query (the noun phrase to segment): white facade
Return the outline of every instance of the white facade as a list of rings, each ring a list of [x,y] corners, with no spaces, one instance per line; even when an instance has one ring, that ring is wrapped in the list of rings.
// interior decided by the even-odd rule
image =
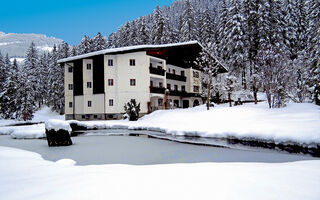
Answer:
[[[159,109],[182,108],[191,107],[202,103],[201,95],[201,80],[200,82],[201,71],[184,65],[184,67],[171,64],[167,64],[167,60],[159,58],[162,56],[151,56],[161,52],[160,50],[155,53],[150,50],[137,49],[128,48],[129,52],[123,52],[121,47],[119,52],[112,50],[105,50],[74,57],[64,59],[59,63],[64,63],[65,71],[65,113],[67,119],[101,119],[120,118],[124,112],[124,105],[132,99],[135,99],[137,103],[140,103],[141,115],[146,114],[155,110]],[[175,57],[175,51],[170,55]]]

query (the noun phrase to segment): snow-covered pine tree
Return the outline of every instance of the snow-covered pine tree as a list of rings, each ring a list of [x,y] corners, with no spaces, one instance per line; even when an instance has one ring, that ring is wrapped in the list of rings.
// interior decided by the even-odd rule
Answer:
[[[241,82],[245,90],[247,88],[246,71],[248,56],[247,48],[248,44],[248,39],[245,33],[245,20],[244,16],[243,7],[239,0],[232,0],[227,17],[227,21],[226,25],[225,30],[227,57],[226,61],[230,67],[228,72],[235,75],[241,75]]]
[[[92,45],[92,41],[89,37],[85,35],[82,39],[81,42],[78,47],[78,51],[79,55],[89,53],[93,51]]]
[[[5,82],[7,78],[7,77],[4,61],[3,57],[0,51],[0,110],[2,110],[2,108],[4,105],[4,98],[3,100],[4,94],[4,88]],[[2,112],[0,112],[0,118],[3,118],[4,117]]]
[[[137,22],[138,30],[138,34],[137,38],[138,40],[138,44],[142,44],[141,45],[145,44],[149,44],[150,42],[150,31],[147,25],[146,26],[146,22],[145,17],[140,17],[142,18],[139,18]]]
[[[77,48],[76,46],[72,46],[71,52],[71,56],[77,56],[78,55]]]
[[[130,37],[129,39],[130,35],[130,32],[131,26],[129,22],[125,22],[127,23],[119,29],[121,29],[120,34],[119,43],[119,47],[130,46],[131,44]]]
[[[206,47],[207,49],[211,49],[212,45],[213,28],[213,24],[214,24],[210,14],[209,11],[208,7],[207,6],[201,14],[199,20],[199,25],[200,25],[199,29],[199,33],[200,43]]]
[[[180,41],[187,41],[196,40],[197,31],[196,29],[196,25],[197,23],[195,19],[195,13],[194,9],[189,0],[186,0],[184,10],[182,16],[182,24],[180,34]]]
[[[114,48],[118,46],[118,42],[117,33],[113,33],[109,35],[106,46],[108,47],[106,48]]]
[[[41,95],[40,103],[41,105],[46,104],[48,104],[48,99],[50,98],[49,89],[50,87],[48,79],[49,80],[50,80],[49,73],[49,55],[45,53],[44,53],[40,56],[39,63],[39,68],[41,72],[40,76],[38,77],[39,79],[39,84],[38,93],[42,94]]]
[[[227,0],[222,0],[222,3],[220,7],[218,21],[215,32],[216,32],[217,36],[216,35],[217,40],[214,42],[216,43],[215,45],[217,54],[221,60],[226,61],[227,57],[227,51],[226,47],[227,42],[226,35],[226,27],[227,21],[228,9]]]
[[[1,55],[0,60],[0,67],[1,73],[0,77],[1,81],[0,92],[0,112],[3,118],[8,118],[7,112],[8,106],[8,104],[10,100],[6,94],[8,89],[9,79],[10,75],[9,73],[11,66],[11,65],[8,54],[5,55],[7,56],[3,59]]]
[[[38,53],[34,44],[33,41],[27,51],[25,60],[24,61],[21,73],[21,79],[18,97],[21,102],[21,118],[24,120],[28,120],[32,119],[34,111],[37,109],[36,103],[42,95],[38,93],[38,88],[39,84],[38,77],[37,77],[40,72],[38,68],[39,61],[38,60]]]
[[[153,19],[154,21],[152,29],[152,43],[155,44],[159,44],[166,43],[165,40],[166,35],[166,31],[167,25],[166,26],[167,20],[163,14],[159,7],[159,5],[157,5],[153,15]]]
[[[317,0],[309,0],[308,2],[307,0],[308,14],[308,27],[307,31],[308,35],[308,46],[307,50],[308,60],[308,77],[307,84],[311,93],[312,97],[312,101],[316,103],[318,105],[320,105],[320,49],[320,2]]]
[[[248,55],[247,58],[247,67],[249,70],[249,80],[250,88],[253,93],[255,103],[257,104],[258,100],[257,97],[257,93],[259,90],[261,86],[261,77],[259,76],[257,67],[258,67],[256,60],[258,45],[259,45],[258,30],[258,8],[259,4],[256,2],[259,0],[244,0],[243,4],[244,6],[244,17],[246,22],[245,23],[245,33],[247,40],[247,45],[246,49]]]
[[[57,46],[54,46],[52,51],[49,56],[49,83],[50,87],[49,92],[50,95],[49,104],[51,106],[52,110],[58,112],[59,114],[63,114],[64,112],[64,70],[57,62],[58,58],[59,59],[58,55],[58,51],[56,47]]]
[[[99,31],[96,36],[92,39],[93,47],[93,51],[97,51],[102,50],[107,48],[107,44],[106,40]]]
[[[69,45],[65,42],[63,41],[61,45],[59,45],[59,57],[62,58],[66,58],[70,56],[70,49]]]
[[[20,116],[18,114],[20,109],[20,105],[19,100],[17,97],[17,93],[19,88],[18,69],[18,65],[16,59],[14,59],[13,63],[8,63],[9,65],[7,66],[8,76],[7,81],[6,81],[4,86],[5,88],[3,96],[5,97],[5,103],[4,107],[1,107],[1,114],[2,112],[4,118],[7,119],[16,119]]]
[[[130,42],[130,45],[137,45],[139,40],[138,41],[138,36],[137,31],[138,33],[137,23],[134,19],[131,23],[130,28],[130,30],[128,38]]]

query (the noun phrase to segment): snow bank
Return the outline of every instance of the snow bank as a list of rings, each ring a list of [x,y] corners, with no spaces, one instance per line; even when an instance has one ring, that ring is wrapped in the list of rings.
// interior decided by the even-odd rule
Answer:
[[[89,129],[98,129],[121,128],[140,130],[144,130],[157,131],[172,135],[180,135],[206,137],[225,138],[234,138],[244,140],[257,140],[268,141],[276,143],[297,143],[303,146],[313,146],[320,143],[320,107],[312,104],[289,104],[287,107],[279,109],[269,109],[267,103],[263,102],[256,104],[247,104],[231,108],[226,105],[222,105],[216,106],[209,111],[207,111],[204,105],[189,109],[159,110],[147,115],[135,122],[121,120],[115,121],[83,121],[79,122],[71,121]]]
[[[44,124],[34,124],[36,125],[20,126],[16,126],[0,127],[0,135],[11,135],[12,138],[17,139],[25,139],[42,138],[46,137],[45,134],[45,128]]]
[[[45,128],[48,130],[54,130],[56,131],[61,130],[65,130],[69,132],[70,134],[72,130],[69,123],[65,121],[53,119],[51,119],[45,122]]]
[[[125,165],[97,165],[81,166],[65,165],[60,162],[52,162],[43,160],[39,154],[21,150],[4,147],[0,147],[0,193],[2,199],[75,199],[157,199],[161,200],[168,199],[246,199],[285,199],[298,200],[302,199],[315,200],[320,199],[320,161],[303,161],[287,163],[206,163],[135,166]]]

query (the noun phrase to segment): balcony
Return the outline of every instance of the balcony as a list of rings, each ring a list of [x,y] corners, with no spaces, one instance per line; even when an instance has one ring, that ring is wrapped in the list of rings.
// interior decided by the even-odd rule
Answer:
[[[154,74],[164,76],[165,74],[165,70],[161,68],[159,68],[149,67],[149,70],[151,74]]]
[[[162,87],[156,87],[150,86],[150,93],[154,93],[163,94],[165,93],[166,88]]]
[[[169,90],[169,91],[168,95],[173,96],[178,96],[187,97],[188,95],[189,94],[185,91],[175,90]]]
[[[168,73],[167,71],[166,76],[167,80],[168,79],[181,81],[186,82],[186,76],[176,75],[178,74]]]

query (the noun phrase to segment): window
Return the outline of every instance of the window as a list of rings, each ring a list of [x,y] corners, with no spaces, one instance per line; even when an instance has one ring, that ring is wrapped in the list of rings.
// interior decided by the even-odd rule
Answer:
[[[73,84],[68,84],[68,88],[69,90],[73,90]]]
[[[87,88],[91,88],[92,87],[92,83],[91,82],[87,82]]]
[[[150,81],[150,87],[153,87],[153,81]]]
[[[172,73],[175,74],[175,69],[172,69]]]
[[[88,107],[92,107],[92,101],[88,101]]]
[[[108,59],[108,66],[113,66],[113,59]]]
[[[193,91],[195,92],[199,92],[199,86],[193,86]]]
[[[114,83],[113,79],[108,79],[108,86],[113,86],[114,84]]]
[[[113,106],[113,99],[109,99],[109,106]]]
[[[199,78],[199,72],[195,71],[193,71],[193,77],[198,78]]]
[[[68,72],[70,73],[74,72],[73,71],[72,67],[68,67]]]
[[[150,67],[153,67],[153,65],[154,64],[150,63]]]
[[[161,82],[159,82],[159,87],[162,88],[163,87],[163,83]]]
[[[97,119],[98,116],[96,115],[94,115],[94,119]]]
[[[181,76],[185,76],[185,71],[181,71]]]
[[[159,98],[158,101],[158,106],[162,106],[163,104],[163,99]]]
[[[169,67],[168,70],[169,74],[171,71],[171,69]]]
[[[130,79],[130,86],[135,86],[136,84],[136,79]]]
[[[130,66],[135,66],[135,59],[130,59],[129,62]]]
[[[82,119],[85,119],[86,116],[84,115],[82,115]]]
[[[181,91],[185,92],[183,91],[185,91],[185,86],[181,86]]]
[[[171,84],[167,84],[167,89],[171,90],[169,89],[171,89]]]
[[[178,85],[174,85],[174,90],[177,91],[178,89]]]
[[[72,102],[69,102],[69,108],[72,108]]]
[[[87,70],[91,70],[91,64],[87,64]]]

